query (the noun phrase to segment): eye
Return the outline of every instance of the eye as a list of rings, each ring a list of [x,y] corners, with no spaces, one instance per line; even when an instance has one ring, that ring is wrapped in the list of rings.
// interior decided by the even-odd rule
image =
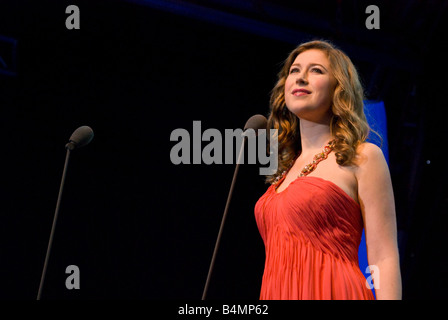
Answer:
[[[300,68],[294,67],[292,68],[291,68],[289,73],[291,73],[289,74],[293,73],[301,71],[298,69]]]
[[[312,68],[311,71],[316,72],[320,74],[323,74],[323,71],[321,69],[314,67],[316,68]]]

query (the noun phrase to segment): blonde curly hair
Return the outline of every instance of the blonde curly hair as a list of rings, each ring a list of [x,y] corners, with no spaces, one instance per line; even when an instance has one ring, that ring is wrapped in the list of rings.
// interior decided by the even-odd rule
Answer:
[[[289,111],[285,103],[285,82],[292,64],[299,54],[310,49],[318,49],[325,53],[330,63],[333,76],[337,81],[333,96],[331,108],[332,116],[330,124],[330,131],[335,140],[334,150],[337,163],[342,166],[355,165],[356,148],[367,139],[370,129],[365,116],[363,103],[364,91],[356,69],[349,57],[343,52],[328,41],[316,40],[301,44],[290,53],[278,75],[278,81],[271,92],[270,103],[270,113],[268,119],[268,128],[278,129],[278,171],[272,175],[266,177],[266,182],[271,183],[285,170],[289,167],[294,158],[301,152],[300,139],[299,120],[296,115]]]

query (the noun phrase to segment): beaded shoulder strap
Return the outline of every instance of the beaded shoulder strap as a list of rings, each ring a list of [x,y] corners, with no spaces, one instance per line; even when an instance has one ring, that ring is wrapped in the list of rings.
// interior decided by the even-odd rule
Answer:
[[[298,176],[301,177],[306,176],[315,170],[318,164],[319,163],[324,160],[328,158],[328,154],[333,150],[335,144],[335,140],[331,140],[325,146],[321,152],[315,155],[312,162],[308,164],[303,168]],[[297,157],[295,157],[291,162],[291,163],[288,168],[289,169],[284,170],[281,175],[280,175],[274,180],[272,184],[275,184],[282,179],[291,168],[293,165]]]

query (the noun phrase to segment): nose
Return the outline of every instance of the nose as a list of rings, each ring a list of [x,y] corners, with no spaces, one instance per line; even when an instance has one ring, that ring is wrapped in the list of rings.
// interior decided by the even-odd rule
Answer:
[[[301,73],[297,76],[296,81],[297,84],[306,84],[308,83],[307,78],[307,76],[305,72]]]

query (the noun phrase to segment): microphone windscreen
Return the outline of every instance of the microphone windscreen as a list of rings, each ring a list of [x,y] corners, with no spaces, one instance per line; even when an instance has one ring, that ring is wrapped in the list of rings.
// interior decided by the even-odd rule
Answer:
[[[258,133],[258,129],[266,129],[267,127],[267,118],[262,115],[258,114],[253,116],[248,119],[245,125],[244,130],[250,129],[254,129],[256,133]]]
[[[71,142],[78,148],[86,145],[91,142],[94,136],[93,130],[88,126],[81,126],[74,131],[69,140]]]

